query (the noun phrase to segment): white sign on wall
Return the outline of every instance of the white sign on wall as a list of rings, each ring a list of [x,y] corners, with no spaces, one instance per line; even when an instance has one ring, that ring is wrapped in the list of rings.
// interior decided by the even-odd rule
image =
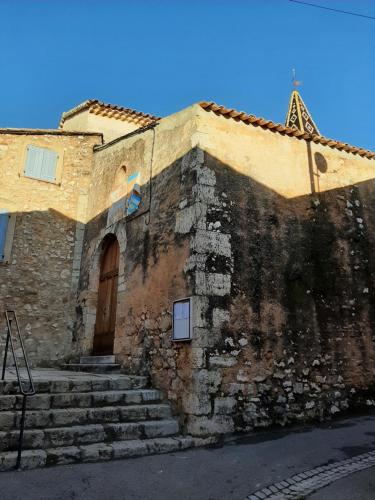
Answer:
[[[191,298],[186,298],[178,300],[173,303],[173,326],[172,330],[173,340],[178,341],[187,340],[191,340],[192,336],[192,303]]]

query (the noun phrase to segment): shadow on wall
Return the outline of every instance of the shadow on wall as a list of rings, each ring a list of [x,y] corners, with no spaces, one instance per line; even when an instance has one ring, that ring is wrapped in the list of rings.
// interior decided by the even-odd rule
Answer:
[[[189,255],[190,236],[175,233],[176,211],[180,203],[192,190],[193,182],[192,173],[187,174],[183,186],[181,182],[181,158],[152,179],[152,183],[148,182],[141,186],[141,202],[137,212],[108,226],[108,209],[102,212],[87,223],[81,273],[78,315],[77,343],[81,345],[84,352],[89,353],[95,322],[98,287],[100,244],[109,232],[117,237],[120,247],[119,281],[116,320],[115,352],[124,363],[130,357],[134,362],[134,366],[148,366],[149,361],[147,329],[154,320],[150,317],[163,315],[165,323],[170,323],[170,306],[175,297],[193,294],[184,272],[184,267]],[[123,157],[121,163],[130,163],[129,158]],[[132,152],[129,154],[133,162]]]
[[[244,368],[250,380],[262,372],[270,370],[281,361],[293,371],[308,369],[315,363],[323,375],[328,377],[340,373],[355,386],[367,386],[370,380],[375,381],[374,364],[375,300],[373,280],[375,269],[375,221],[373,215],[375,208],[375,179],[319,193],[319,180],[331,169],[322,153],[312,155],[309,142],[307,152],[311,195],[287,199],[249,177],[240,174],[210,155],[205,154],[205,165],[216,173],[216,193],[226,193],[222,202],[230,200],[226,218],[221,220],[221,231],[230,235],[234,266],[232,272],[229,259],[210,261],[211,269],[231,276],[231,297],[211,297],[209,315],[213,324],[217,308],[230,310],[229,318],[212,350],[229,350],[224,338],[232,338],[235,344],[242,336],[246,346],[243,350],[253,366]],[[215,223],[215,212],[207,223]]]
[[[311,190],[311,194],[315,194],[316,192],[320,192],[319,180],[321,175],[326,173],[328,169],[328,164],[326,159],[322,153],[316,152],[314,154],[314,160],[312,156],[311,145],[310,141],[306,143],[307,149],[307,154],[309,173]]]
[[[15,309],[18,315],[27,350],[32,364],[42,366],[49,366],[70,356],[73,327],[75,318],[74,304],[79,275],[73,276],[74,247],[76,232],[76,222],[55,210],[51,209],[47,211],[17,212],[13,240],[12,240],[10,263],[0,264],[0,284],[1,338],[0,357],[5,341],[5,321],[3,315],[4,309]]]
[[[249,406],[255,381],[273,379],[262,386],[262,408],[281,407],[276,398],[288,398],[283,383],[297,384],[302,396],[292,413],[294,419],[309,401],[302,391],[320,391],[321,408],[331,408],[331,392],[343,391],[342,404],[346,404],[342,380],[350,387],[367,387],[374,382],[374,347],[375,305],[373,292],[375,223],[372,216],[375,208],[375,181],[371,179],[357,184],[319,192],[322,176],[335,172],[323,154],[308,152],[304,176],[311,181],[311,194],[292,198],[286,198],[205,152],[203,169],[196,169],[198,151],[192,151],[152,179],[151,212],[146,208],[126,224],[124,287],[119,305],[122,309],[118,332],[121,339],[117,351],[127,371],[151,374],[154,385],[165,390],[180,415],[190,411],[214,413],[220,413],[220,398],[232,398],[234,389],[241,395],[236,403],[239,430],[245,401]],[[191,346],[171,342],[170,304],[173,300],[191,294],[200,295],[204,304],[201,325]],[[85,254],[81,280],[81,293],[85,294],[90,272],[90,246],[100,241],[107,218],[104,212],[87,224]],[[175,233],[176,216],[183,210],[189,211],[196,200],[193,193],[200,193],[200,210],[206,204],[205,220],[199,218],[200,211],[190,210],[196,216],[185,234]],[[217,278],[230,285],[230,293],[223,293],[222,288],[203,292],[198,281],[203,272],[206,280]],[[221,241],[230,242],[230,248],[213,245]],[[311,414],[311,418],[319,417],[319,404]],[[188,260],[196,265],[186,270]],[[150,184],[141,187],[147,194]],[[206,239],[196,240],[203,232]],[[182,168],[186,176],[181,184]],[[122,220],[112,231],[124,224]],[[199,182],[200,190],[193,189]],[[208,387],[204,377],[211,381]]]
[[[230,236],[233,266],[226,255],[205,254],[203,273],[230,276],[231,295],[208,295],[207,327],[218,330],[214,319],[218,310],[230,311],[229,319],[220,326],[212,350],[227,350],[225,338],[233,338],[236,343],[242,335],[248,342],[240,354],[252,360],[246,369],[252,377],[283,359],[293,359],[293,369],[302,369],[317,361],[324,371],[346,372],[353,382],[360,384],[373,379],[375,310],[373,289],[375,234],[375,189],[374,180],[319,193],[319,177],[324,175],[331,169],[322,153],[312,153],[308,142],[307,157],[312,194],[288,200],[204,152],[204,163],[215,175],[215,195],[225,217],[220,215],[220,229],[215,229],[218,218],[217,207],[208,206],[206,228]],[[152,179],[151,211],[147,204],[141,206],[138,213],[107,228],[107,210],[87,223],[80,291],[84,301],[91,301],[94,312],[96,296],[86,297],[91,261],[90,244],[99,244],[104,233],[116,233],[126,225],[126,258],[123,278],[129,286],[119,280],[121,317],[118,331],[134,342],[133,348],[121,345],[120,350],[139,358],[139,365],[152,372],[159,365],[170,371],[166,385],[172,384],[178,366],[160,353],[170,348],[185,361],[190,355],[188,347],[178,347],[171,342],[170,305],[175,297],[196,293],[195,271],[183,272],[187,259],[199,251],[190,248],[190,239],[198,229],[193,226],[186,235],[175,234],[176,212],[182,199],[194,204],[192,189],[197,180],[195,171],[187,169],[183,185],[181,181],[182,163],[194,150]],[[74,243],[76,223],[55,211],[18,213],[11,266],[0,266],[1,282],[7,285],[2,295],[2,307],[15,307],[20,316],[32,359],[51,364],[80,350],[81,332],[87,318],[78,317],[78,327],[72,349],[75,297],[72,281]],[[141,187],[142,196],[146,201],[151,186],[147,183]],[[156,345],[155,356],[150,354]],[[166,325],[160,330],[162,320]]]

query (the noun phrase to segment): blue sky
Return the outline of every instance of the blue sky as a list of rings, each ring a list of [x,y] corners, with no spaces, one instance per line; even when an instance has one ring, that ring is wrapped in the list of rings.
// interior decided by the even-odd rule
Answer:
[[[285,0],[147,0],[0,0],[0,66],[1,72],[0,127],[56,128],[61,112],[89,98],[94,98],[162,116],[172,113],[200,100],[210,100],[279,122],[284,121],[291,89],[291,69],[296,68],[298,77],[303,83],[300,92],[322,134],[345,142],[375,150],[375,21],[304,6]],[[375,16],[375,2],[371,0],[308,0],[313,3]]]

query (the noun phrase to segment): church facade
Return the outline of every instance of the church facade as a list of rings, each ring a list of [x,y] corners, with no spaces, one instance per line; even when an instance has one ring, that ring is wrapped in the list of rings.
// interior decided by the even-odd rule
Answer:
[[[148,376],[153,386],[163,390],[186,433],[201,436],[249,430],[270,425],[328,418],[351,407],[374,405],[375,357],[374,251],[375,245],[375,153],[322,137],[298,91],[292,93],[285,126],[209,102],[202,102],[162,119],[129,109],[89,100],[64,114],[57,130],[0,129],[0,258],[0,305],[17,310],[33,366],[60,366],[78,362],[81,356],[114,354],[123,372]]]

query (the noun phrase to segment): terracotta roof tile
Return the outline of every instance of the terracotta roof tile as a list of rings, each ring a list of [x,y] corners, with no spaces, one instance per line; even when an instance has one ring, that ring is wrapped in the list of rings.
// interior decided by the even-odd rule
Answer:
[[[110,104],[104,103],[98,100],[91,99],[84,102],[72,109],[62,114],[62,116],[59,127],[62,127],[65,120],[87,109],[91,113],[108,117],[123,121],[128,121],[139,124],[141,126],[145,126],[160,119],[159,117],[137,111],[132,109]]]
[[[294,128],[287,127],[281,124],[266,120],[263,118],[252,115],[222,106],[210,101],[202,101],[198,103],[204,110],[238,121],[242,121],[246,124],[251,124],[277,132],[281,134],[299,138],[329,146],[329,147],[371,159],[375,159],[375,152],[351,145],[315,134],[306,133]]]
[[[71,131],[56,129],[35,129],[5,128],[0,128],[0,134],[3,135],[11,134],[18,135],[57,135],[64,136],[62,135],[77,136],[96,136],[101,137],[104,135],[100,132],[89,132],[75,131]]]

